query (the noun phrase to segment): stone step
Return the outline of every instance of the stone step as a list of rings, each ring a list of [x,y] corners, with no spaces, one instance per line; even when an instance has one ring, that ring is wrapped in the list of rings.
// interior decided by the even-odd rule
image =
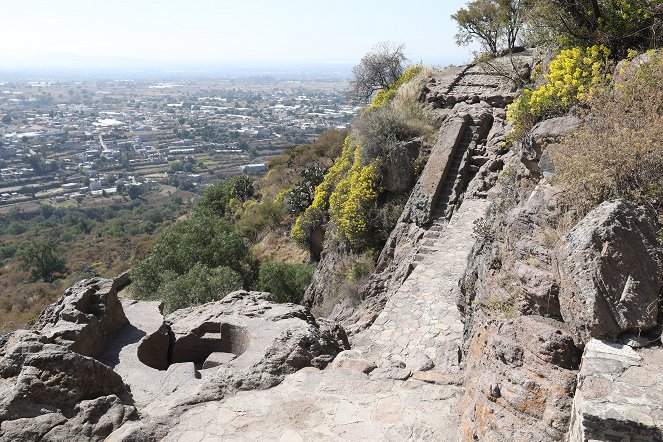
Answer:
[[[439,250],[438,249],[434,247],[421,245],[423,246],[420,246],[417,252],[417,255],[427,255],[435,252]]]
[[[470,164],[473,165],[481,166],[485,164],[489,159],[488,157],[484,156],[472,156],[470,160]]]
[[[439,232],[443,230],[444,230],[444,226],[439,224],[434,224],[427,230],[430,232]]]

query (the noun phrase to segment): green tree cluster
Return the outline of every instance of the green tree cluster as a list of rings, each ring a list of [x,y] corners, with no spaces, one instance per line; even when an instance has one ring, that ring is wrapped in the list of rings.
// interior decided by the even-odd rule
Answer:
[[[34,280],[42,280],[45,282],[51,282],[63,275],[67,272],[66,264],[61,255],[62,250],[58,243],[52,238],[43,237],[26,241],[18,249],[17,254],[22,266],[27,270],[31,270],[32,276]]]

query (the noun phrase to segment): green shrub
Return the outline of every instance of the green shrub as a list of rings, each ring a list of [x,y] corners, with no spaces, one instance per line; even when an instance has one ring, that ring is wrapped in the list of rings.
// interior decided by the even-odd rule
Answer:
[[[603,46],[595,46],[588,48],[578,47],[562,50],[551,62],[543,84],[538,88],[534,90],[526,88],[523,92],[508,108],[507,118],[513,122],[513,138],[521,138],[538,120],[564,113],[572,106],[581,102],[586,102],[598,86],[605,84],[611,78],[607,70],[609,63],[610,50]]]
[[[247,287],[253,282],[253,262],[249,248],[244,239],[230,223],[220,218],[199,215],[189,220],[180,222],[164,234],[151,253],[145,260],[134,263],[132,270],[132,291],[137,298],[158,299],[163,295],[159,291],[167,282],[187,273],[197,264],[201,264],[209,268],[226,267],[239,274]]]
[[[282,202],[276,201],[268,201],[257,202],[250,200],[247,205],[245,202],[244,208],[239,218],[235,224],[240,233],[251,241],[255,243],[269,230],[278,227],[283,221],[285,217],[285,210]]]
[[[226,215],[226,208],[230,200],[233,196],[233,184],[228,180],[224,180],[208,187],[203,194],[196,206],[196,212],[205,215],[212,215],[222,217]]]
[[[181,308],[203,304],[208,302],[220,300],[232,291],[242,289],[242,279],[239,274],[228,267],[209,268],[200,263],[196,263],[189,271],[166,281],[160,291],[160,297],[164,302],[164,313],[168,313]]]
[[[272,293],[279,302],[286,302],[299,303],[306,289],[311,281],[314,270],[314,266],[310,264],[291,264],[283,262],[267,262],[261,265],[259,272],[257,288],[260,290]]]

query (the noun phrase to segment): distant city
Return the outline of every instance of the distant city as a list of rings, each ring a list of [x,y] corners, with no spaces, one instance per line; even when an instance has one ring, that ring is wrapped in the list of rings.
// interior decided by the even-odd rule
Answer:
[[[45,202],[58,205],[75,204],[99,204],[100,199],[129,194],[130,189],[145,191],[164,185],[190,190],[204,188],[208,183],[239,174],[263,174],[270,157],[279,154],[285,146],[310,142],[326,129],[345,129],[360,109],[346,101],[344,76],[339,72],[314,70],[297,73],[245,71],[233,78],[207,78],[175,73],[162,80],[138,79],[140,75],[113,80],[105,79],[68,80],[56,76],[51,80],[35,77],[7,76],[10,80],[0,82],[0,213],[18,209],[28,211]]]

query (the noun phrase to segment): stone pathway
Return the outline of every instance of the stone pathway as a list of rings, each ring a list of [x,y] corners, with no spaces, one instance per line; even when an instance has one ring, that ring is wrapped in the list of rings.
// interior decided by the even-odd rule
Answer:
[[[422,353],[437,364],[431,371],[418,371],[412,366],[413,376],[405,381],[382,378],[355,370],[343,368],[321,370],[306,368],[286,377],[282,384],[268,390],[242,392],[221,402],[200,404],[185,412],[169,432],[164,441],[243,441],[250,440],[273,441],[436,441],[455,442],[459,440],[457,404],[463,390],[457,383],[459,348],[462,339],[463,325],[455,303],[458,283],[474,241],[472,235],[474,221],[484,215],[488,205],[485,200],[465,200],[437,240],[437,251],[431,253],[415,268],[401,288],[388,302],[383,312],[369,329],[359,335],[353,347],[364,351],[367,357],[375,359],[381,368],[397,362],[414,363]]]
[[[380,364],[380,361],[399,361],[408,364],[409,360],[422,353],[435,362],[441,371],[455,371],[448,364],[456,358],[462,339],[463,325],[456,303],[458,284],[474,242],[473,235],[474,222],[483,217],[489,204],[486,200],[466,200],[437,238],[434,247],[412,272],[396,294],[389,299],[384,309],[369,329],[358,336],[353,346],[371,356]]]
[[[313,368],[306,368],[287,377],[283,383],[269,390],[242,392],[224,401],[202,404],[186,412],[163,441],[211,442],[216,441],[328,441],[438,441],[453,442],[459,440],[455,431],[454,408],[455,400],[449,400],[459,394],[460,387],[450,386],[443,387],[414,380],[402,381],[371,379],[361,372],[344,369],[318,371]]]

